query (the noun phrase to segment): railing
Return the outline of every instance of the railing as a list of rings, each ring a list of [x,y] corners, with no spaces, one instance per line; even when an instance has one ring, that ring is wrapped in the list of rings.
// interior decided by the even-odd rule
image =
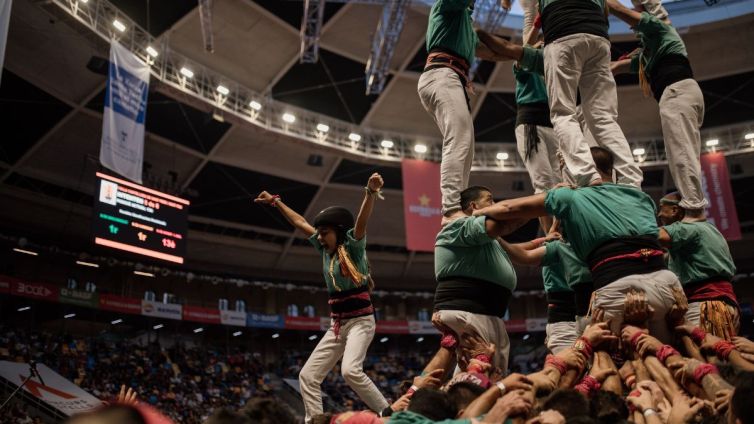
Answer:
[[[116,40],[145,62],[151,64],[151,75],[166,85],[213,107],[219,115],[229,114],[247,123],[274,132],[331,148],[372,161],[397,162],[405,158],[422,159],[439,162],[441,158],[441,143],[438,139],[395,132],[370,129],[332,118],[274,100],[251,89],[170,49],[165,39],[155,39],[107,0],[52,0],[52,3],[107,41]],[[487,172],[526,172],[513,143],[476,143],[473,170]],[[719,142],[714,148],[729,154],[747,153],[754,150],[751,145],[754,140],[754,121],[720,129],[704,130],[703,143],[713,137]],[[637,161],[643,166],[665,165],[666,160],[662,139],[638,139],[630,141]],[[115,20],[120,23],[121,30],[116,27]]]

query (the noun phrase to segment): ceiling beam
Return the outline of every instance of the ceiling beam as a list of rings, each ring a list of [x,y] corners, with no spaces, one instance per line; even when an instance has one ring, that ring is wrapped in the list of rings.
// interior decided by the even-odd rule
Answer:
[[[232,123],[229,129],[224,133],[218,141],[211,149],[209,153],[204,157],[200,163],[189,175],[181,186],[180,193],[184,193],[185,191],[206,165],[214,158],[216,153],[229,137],[232,132],[238,127]]]
[[[321,195],[328,185],[328,183],[338,168],[342,160],[342,157],[337,157],[320,184],[316,192],[312,198],[302,216],[307,217],[313,212],[313,207]],[[279,269],[282,265],[296,237],[298,230],[294,229],[287,241],[275,264],[274,269]]]

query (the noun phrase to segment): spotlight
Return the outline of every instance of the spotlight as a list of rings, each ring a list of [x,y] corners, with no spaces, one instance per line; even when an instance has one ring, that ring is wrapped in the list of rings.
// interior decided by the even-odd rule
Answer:
[[[422,144],[416,144],[414,147],[415,152],[420,153],[426,153],[428,149],[426,145]]]
[[[124,321],[121,319],[116,319],[112,321],[111,322],[112,325],[116,325],[121,323]]]
[[[249,104],[250,108],[256,111],[257,111],[261,110],[262,106],[259,102],[255,101],[251,101]]]
[[[282,116],[283,121],[287,123],[291,124],[295,122],[296,118],[295,116],[289,113],[284,113]]]
[[[95,263],[88,262],[82,261],[78,261],[77,259],[76,264],[95,268],[99,268],[99,265]]]
[[[644,155],[646,152],[644,148],[635,148],[632,153],[634,154],[632,155],[639,156]]]
[[[152,273],[139,271],[134,271],[134,274],[137,275],[149,277],[153,277],[156,276]]]
[[[33,256],[38,256],[38,253],[36,252],[18,248],[13,248],[13,251]]]
[[[380,343],[384,343],[388,341],[389,340],[388,337],[384,337],[380,339]]]
[[[525,341],[529,339],[530,338],[530,334],[526,334],[523,336],[523,340]]]
[[[744,135],[744,139],[747,140],[754,140],[754,133],[748,133]]]
[[[416,342],[419,343],[423,342],[424,341],[424,337],[420,337],[418,338],[417,338]]]
[[[271,339],[276,339],[280,337],[279,333],[276,333],[271,336],[273,338]]]
[[[711,140],[707,140],[705,144],[706,144],[707,147],[713,147],[719,145],[719,139],[709,139]]]
[[[350,133],[348,137],[349,139],[350,140],[354,142],[358,142],[361,140],[362,136],[356,133]]]
[[[216,89],[216,91],[222,95],[227,96],[229,93],[230,92],[228,88],[222,85],[218,85]]]
[[[506,152],[498,152],[496,156],[497,160],[506,160],[509,158],[509,154]]]
[[[195,329],[192,331],[196,334],[203,332],[204,330],[204,329],[200,327]]]
[[[156,324],[158,325],[154,325],[153,328],[154,330],[158,330],[164,327],[164,325],[162,324]]]
[[[146,47],[146,51],[152,58],[156,58],[159,54],[158,51],[151,46]]]
[[[394,146],[394,142],[390,140],[382,140],[381,142],[381,146],[388,149],[393,147]]]
[[[29,306],[25,306],[17,309],[18,312],[22,312],[30,310],[32,308]]]
[[[79,0],[79,3],[85,4],[88,3],[88,0]]]
[[[117,19],[115,19],[112,23],[115,28],[120,32],[124,32],[126,29],[126,25]]]
[[[183,67],[180,69],[180,73],[185,77],[191,79],[189,78],[193,78],[194,74],[194,72],[187,68]]]
[[[317,131],[324,133],[327,133],[329,130],[329,126],[325,124],[321,123],[318,123],[316,127]]]
[[[234,336],[232,337],[237,337],[242,335],[243,334],[242,331],[237,331],[232,334]]]
[[[65,315],[64,314],[64,319],[69,319],[74,317],[77,315],[74,313],[70,313]]]
[[[313,335],[308,338],[311,342],[312,341],[317,339],[317,335]]]

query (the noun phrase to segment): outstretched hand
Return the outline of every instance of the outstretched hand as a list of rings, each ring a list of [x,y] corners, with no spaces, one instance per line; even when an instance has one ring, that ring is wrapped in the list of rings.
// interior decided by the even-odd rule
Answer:
[[[275,201],[275,197],[266,191],[262,191],[254,200],[254,203],[271,205]]]
[[[367,186],[371,192],[380,190],[384,185],[384,181],[382,177],[379,173],[373,173],[370,177],[368,181]]]
[[[129,386],[126,390],[126,385],[122,385],[119,393],[116,399],[116,403],[131,405],[135,405],[138,403],[137,399],[137,395],[135,391]]]
[[[414,377],[413,381],[413,385],[419,388],[426,388],[428,387],[437,388],[441,386],[441,382],[440,378],[444,375],[444,370],[439,368],[433,370],[426,374],[422,376],[418,376]]]

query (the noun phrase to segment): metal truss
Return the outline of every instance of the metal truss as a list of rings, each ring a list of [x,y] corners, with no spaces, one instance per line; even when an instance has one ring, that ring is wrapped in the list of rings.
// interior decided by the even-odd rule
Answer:
[[[502,8],[499,0],[477,0],[475,4],[473,18],[479,28],[489,33],[495,33],[497,29],[501,27],[509,11]],[[481,60],[475,57],[469,69],[469,76],[472,81],[481,62]]]
[[[371,52],[366,65],[366,94],[369,95],[381,93],[389,75],[389,69],[395,50],[396,46],[405,22],[406,11],[411,2],[410,0],[392,0],[384,4],[382,15],[373,38]]]
[[[300,63],[317,63],[319,56],[319,45],[323,21],[326,0],[305,0],[300,32],[301,41],[300,58]]]
[[[215,110],[266,130],[340,151],[346,156],[373,163],[396,163],[405,158],[440,161],[442,149],[441,140],[361,127],[274,100],[250,89],[169,49],[165,43],[160,43],[106,0],[89,0],[86,4],[76,0],[51,0],[52,4],[60,8],[105,40],[116,40],[151,66],[151,75],[165,85],[181,92],[190,100],[209,105]],[[514,143],[476,143],[472,171],[493,173],[527,172],[518,154]],[[728,155],[754,152],[754,121],[702,131],[702,147],[722,151]],[[667,165],[662,139],[630,139],[635,158],[643,168]],[[127,28],[121,32],[112,25],[116,18]],[[149,46],[158,54],[155,58],[147,52]]]
[[[212,20],[212,12],[214,0],[198,0],[198,5],[200,17],[200,21],[205,51],[209,53],[214,53],[214,42]]]

